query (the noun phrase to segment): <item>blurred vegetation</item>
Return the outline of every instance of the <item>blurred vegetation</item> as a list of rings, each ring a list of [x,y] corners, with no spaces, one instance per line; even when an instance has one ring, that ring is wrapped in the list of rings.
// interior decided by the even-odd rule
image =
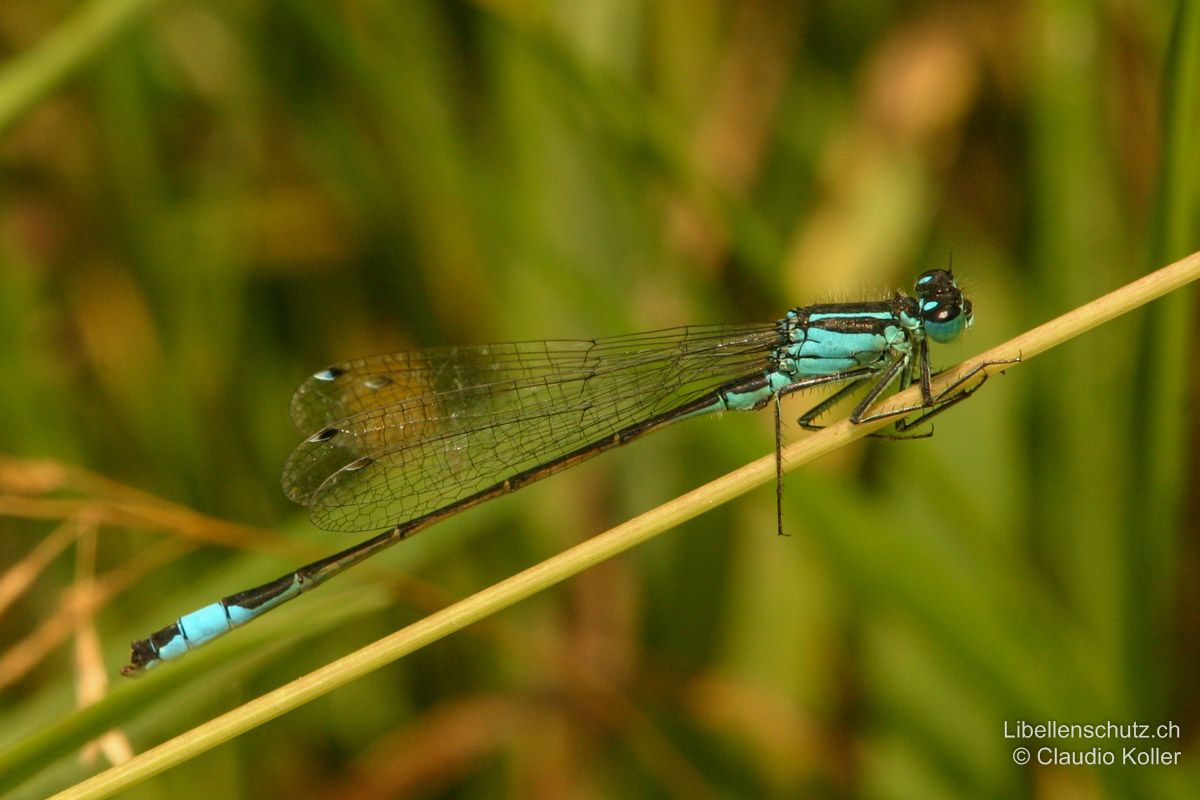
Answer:
[[[411,347],[525,338],[593,337],[692,322],[772,320],[794,305],[886,293],[951,260],[976,305],[976,330],[936,356],[946,366],[1194,250],[1200,242],[1200,11],[1197,4],[1073,3],[491,2],[13,2],[0,5],[0,448],[0,643],[0,752],[34,741],[45,747],[0,785],[18,797],[44,796],[194,725],[771,449],[770,414],[689,422],[453,520],[144,682],[119,684],[129,642],[202,604],[346,545],[345,537],[314,530],[278,490],[279,466],[300,435],[287,424],[288,394],[307,375],[333,361]],[[785,540],[774,536],[774,493],[764,490],[141,785],[129,797],[871,797],[1196,797],[1200,719],[1194,294],[1184,291],[1037,359],[940,419],[932,440],[860,443],[788,477]],[[1055,740],[1064,751],[1158,746],[1185,754],[1180,767],[1015,766],[1005,730],[1020,721],[1177,723],[1182,738],[1163,742]],[[86,725],[73,708],[120,690]],[[98,748],[79,745],[110,726]]]

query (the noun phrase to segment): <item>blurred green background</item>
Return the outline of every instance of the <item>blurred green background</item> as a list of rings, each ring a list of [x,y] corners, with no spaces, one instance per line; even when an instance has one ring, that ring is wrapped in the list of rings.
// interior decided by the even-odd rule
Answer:
[[[976,329],[934,356],[945,367],[1195,250],[1200,242],[1200,12],[1196,3],[1102,3],[476,2],[39,2],[0,4],[0,463],[0,753],[35,741],[45,746],[0,772],[0,793],[39,798],[149,747],[772,449],[770,413],[688,422],[445,523],[231,637],[136,684],[116,676],[129,643],[201,604],[275,576],[352,540],[315,530],[278,489],[282,461],[302,436],[287,423],[289,393],[306,375],[335,361],[404,348],[527,338],[586,338],[683,324],[772,320],[796,304],[885,295],[950,260],[976,307]],[[1015,369],[939,420],[932,440],[859,443],[787,476],[784,539],[775,536],[773,488],[765,487],[616,560],[153,779],[122,797],[449,797],[1197,797],[1200,711],[1194,294],[1185,290]],[[1177,724],[1177,739],[1052,739],[1064,753],[1158,747],[1184,753],[1181,766],[1014,765],[1011,731],[1021,722]],[[120,689],[101,704],[114,733],[84,751],[75,706]],[[789,399],[792,418],[815,400]]]

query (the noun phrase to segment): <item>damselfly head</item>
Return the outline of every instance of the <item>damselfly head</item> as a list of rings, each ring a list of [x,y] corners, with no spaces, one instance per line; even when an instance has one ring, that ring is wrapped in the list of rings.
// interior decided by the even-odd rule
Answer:
[[[952,341],[973,323],[972,303],[962,293],[949,270],[938,269],[925,272],[916,281],[915,292],[924,329],[929,338],[940,343]]]

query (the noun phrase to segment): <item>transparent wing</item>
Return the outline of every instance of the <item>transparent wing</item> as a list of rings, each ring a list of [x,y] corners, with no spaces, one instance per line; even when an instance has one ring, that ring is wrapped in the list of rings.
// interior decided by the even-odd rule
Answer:
[[[353,361],[318,372],[299,387],[290,405],[293,422],[310,436],[289,456],[282,481],[288,497],[310,508],[313,524],[329,530],[352,531],[376,529],[399,524],[451,504],[501,481],[603,439],[629,425],[670,410],[729,381],[768,368],[770,351],[782,342],[779,326],[772,325],[687,327],[587,341],[539,341],[413,351]]]

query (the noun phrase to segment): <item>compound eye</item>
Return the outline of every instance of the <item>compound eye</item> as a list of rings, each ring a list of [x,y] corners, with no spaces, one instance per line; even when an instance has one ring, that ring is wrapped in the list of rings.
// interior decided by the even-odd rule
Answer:
[[[942,323],[951,321],[958,317],[961,309],[958,305],[952,304],[940,304],[938,308],[928,318],[930,321]]]
[[[935,300],[927,300],[922,305],[922,317],[926,334],[935,342],[943,343],[952,341],[965,329],[971,325],[972,319],[969,305],[960,294]]]

